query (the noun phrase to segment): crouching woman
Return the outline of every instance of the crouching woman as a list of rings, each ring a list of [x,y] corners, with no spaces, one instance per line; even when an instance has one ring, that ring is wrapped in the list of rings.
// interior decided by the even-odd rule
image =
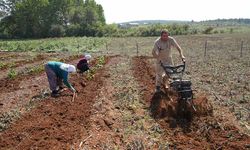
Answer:
[[[85,55],[84,56],[80,61],[79,59],[79,62],[77,64],[77,68],[79,71],[79,73],[83,73],[89,70],[90,69],[89,66],[89,62],[91,58],[91,55],[87,54]]]
[[[47,76],[50,88],[51,92],[52,91],[51,95],[52,97],[56,97],[59,96],[59,91],[63,89],[63,82],[72,92],[76,92],[76,91],[72,85],[68,82],[68,77],[69,73],[76,72],[76,69],[74,65],[67,64],[60,62],[53,61],[49,61],[46,65],[45,63],[45,69]]]

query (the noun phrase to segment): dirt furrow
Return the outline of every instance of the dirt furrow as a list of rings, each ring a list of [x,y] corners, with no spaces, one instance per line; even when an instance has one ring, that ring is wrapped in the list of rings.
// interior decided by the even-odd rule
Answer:
[[[30,111],[22,115],[21,118],[16,121],[6,130],[0,133],[0,149],[70,149],[77,141],[83,137],[87,136],[87,129],[89,125],[89,119],[94,100],[99,91],[98,89],[103,86],[103,78],[105,78],[105,69],[99,68],[95,74],[92,80],[86,80],[86,75],[72,74],[70,80],[71,82],[78,91],[78,96],[73,103],[72,100],[72,93],[68,90],[63,93],[60,97],[56,98],[47,97],[36,103],[34,108]],[[106,64],[108,62],[108,58],[104,60],[106,60]]]
[[[167,141],[162,140],[161,137],[162,132],[158,130],[159,125],[150,116],[148,107],[145,106],[141,98],[142,98],[140,94],[141,92],[138,88],[138,84],[135,80],[132,73],[131,62],[131,57],[125,56],[121,56],[117,57],[113,57],[106,66],[108,71],[108,78],[105,78],[104,86],[100,89],[100,93],[98,95],[93,108],[90,119],[90,123],[89,134],[83,139],[79,142],[76,148],[83,149],[153,149],[166,148]]]
[[[44,71],[42,70],[42,72],[37,72],[26,74],[21,75],[17,75],[15,78],[11,79],[8,78],[0,79],[1,84],[0,87],[0,114],[2,114],[11,110],[17,109],[23,106],[29,102],[29,101],[38,97],[38,98],[44,95],[47,95],[49,90],[48,88],[48,84],[47,77]],[[76,60],[70,60],[70,63],[75,64],[77,63],[78,59],[74,58]],[[43,68],[43,66],[44,62],[41,66]]]
[[[190,120],[176,116],[175,109],[173,109],[177,107],[172,107],[172,109],[169,109],[169,105],[164,104],[166,100],[161,96],[157,96],[154,92],[154,70],[153,65],[148,62],[144,57],[135,57],[133,60],[133,66],[134,74],[140,84],[143,91],[143,96],[145,101],[150,107],[157,106],[158,111],[156,111],[157,117],[152,110],[152,114],[160,125],[164,133],[163,138],[170,141],[170,147],[180,149],[248,149],[249,147],[250,140],[249,136],[245,134],[240,132],[240,130],[231,124],[227,124],[223,121],[226,119],[219,117],[221,116],[216,116],[212,113],[204,114],[193,114],[193,118]],[[196,102],[207,103],[207,97],[203,96],[196,95]],[[175,115],[172,115],[173,112]]]

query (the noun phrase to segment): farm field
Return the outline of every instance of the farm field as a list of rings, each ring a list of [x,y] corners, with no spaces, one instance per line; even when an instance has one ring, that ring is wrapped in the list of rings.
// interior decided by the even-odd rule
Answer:
[[[40,47],[46,47],[46,41],[34,44],[24,42],[24,46],[18,41],[11,41],[7,44],[1,41],[0,64],[0,78],[1,82],[0,89],[0,149],[250,149],[250,88],[249,84],[250,76],[250,36],[246,34],[218,34],[214,35],[196,35],[174,36],[184,51],[186,57],[187,67],[184,78],[191,80],[195,95],[194,100],[196,104],[200,103],[208,109],[202,113],[194,113],[192,120],[181,119],[176,115],[174,106],[166,104],[168,100],[154,93],[155,83],[154,59],[150,56],[154,41],[157,37],[91,39],[89,43],[87,38],[79,38],[55,41],[63,44],[56,47],[51,46],[47,49]],[[70,81],[78,91],[78,97],[72,102],[72,93],[65,91],[57,98],[50,97],[47,78],[43,68],[44,63],[49,60],[58,60],[69,63],[76,64],[84,51],[92,54],[91,66],[93,71],[83,74],[70,74]],[[174,62],[179,65],[178,53],[173,49]],[[18,42],[19,47],[23,47],[20,52],[12,42]],[[34,45],[30,50],[24,50],[27,45]],[[66,51],[63,47],[68,47]],[[205,44],[207,40],[206,51]],[[172,106],[173,110],[168,108]]]

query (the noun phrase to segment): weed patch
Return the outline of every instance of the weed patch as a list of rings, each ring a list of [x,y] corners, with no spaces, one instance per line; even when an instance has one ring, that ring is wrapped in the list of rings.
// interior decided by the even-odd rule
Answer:
[[[17,110],[13,110],[7,113],[1,114],[0,119],[0,132],[6,129],[7,127],[8,129],[9,124],[20,117],[20,111],[16,109]]]
[[[18,73],[13,69],[9,69],[11,70],[9,71],[7,76],[8,76],[9,79],[13,79],[17,77]]]

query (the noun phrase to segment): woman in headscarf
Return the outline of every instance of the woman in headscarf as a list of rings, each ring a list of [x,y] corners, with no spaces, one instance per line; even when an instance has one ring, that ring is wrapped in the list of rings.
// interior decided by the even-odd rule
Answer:
[[[60,62],[53,61],[49,61],[46,65],[45,63],[45,69],[48,79],[51,92],[52,91],[51,95],[52,97],[56,97],[60,95],[59,94],[58,92],[63,89],[63,82],[72,92],[76,92],[76,91],[72,85],[68,82],[68,74],[74,72],[76,72],[76,69],[74,65],[72,65]]]

